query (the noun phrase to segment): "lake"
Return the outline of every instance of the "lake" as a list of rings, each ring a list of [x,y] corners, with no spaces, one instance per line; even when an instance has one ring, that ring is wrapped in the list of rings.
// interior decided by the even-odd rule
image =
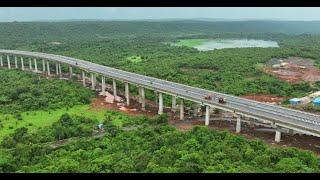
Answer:
[[[191,46],[199,50],[200,51],[207,51],[216,49],[233,48],[241,48],[260,47],[264,48],[273,47],[279,47],[278,43],[274,41],[259,40],[247,39],[217,39],[213,40],[207,39],[196,39],[198,40],[192,39],[194,40],[182,40],[177,44],[180,45],[185,45],[190,47]]]

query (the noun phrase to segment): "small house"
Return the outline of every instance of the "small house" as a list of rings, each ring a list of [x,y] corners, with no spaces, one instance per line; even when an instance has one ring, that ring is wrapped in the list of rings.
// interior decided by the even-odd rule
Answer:
[[[318,97],[313,100],[313,104],[317,106],[320,106],[320,97]]]
[[[297,105],[301,103],[301,100],[298,98],[292,98],[294,99],[290,99],[289,102],[291,105]]]

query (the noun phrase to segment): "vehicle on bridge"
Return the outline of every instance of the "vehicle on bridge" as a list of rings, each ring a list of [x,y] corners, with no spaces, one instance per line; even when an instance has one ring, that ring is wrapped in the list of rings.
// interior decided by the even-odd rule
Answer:
[[[211,100],[216,96],[214,94],[208,94],[203,98],[207,100]]]
[[[224,104],[226,103],[226,99],[221,97],[219,97],[218,100],[219,103]]]

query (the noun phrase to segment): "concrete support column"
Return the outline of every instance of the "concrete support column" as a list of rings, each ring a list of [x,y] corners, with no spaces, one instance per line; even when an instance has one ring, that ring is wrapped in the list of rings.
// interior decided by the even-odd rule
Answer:
[[[8,69],[11,69],[10,58],[7,54],[7,59]]]
[[[91,86],[92,84],[91,89],[94,90],[95,90],[95,76],[92,72],[91,74]]]
[[[117,93],[116,82],[114,78],[113,80],[113,95],[115,100],[117,96]]]
[[[159,115],[163,114],[163,96],[161,92],[159,94],[159,108],[158,113]]]
[[[3,58],[4,57],[0,56],[0,66],[3,67]]]
[[[20,60],[21,60],[21,69],[24,70],[25,70],[24,65],[24,60],[22,56]]]
[[[236,128],[236,133],[240,133],[241,129],[241,119],[240,115],[237,115]]]
[[[126,81],[125,83],[125,91],[126,105],[129,106],[130,104],[129,91],[129,85]]]
[[[145,92],[143,87],[141,87],[141,102],[142,110],[145,111]]]
[[[50,65],[48,60],[47,62],[47,71],[49,77],[50,75]]]
[[[37,59],[34,59],[35,72],[38,72],[37,63]]]
[[[141,88],[143,88],[139,86],[138,89],[138,102],[141,103],[141,98],[142,100],[141,95]]]
[[[29,59],[29,68],[31,72],[32,70],[32,61],[30,57]]]
[[[206,106],[206,110],[205,119],[205,125],[208,126],[209,125],[210,111],[210,106]]]
[[[14,57],[15,63],[15,68],[18,68],[17,56]]]
[[[172,106],[171,111],[175,113],[176,111],[176,96],[172,96]]]
[[[61,64],[60,63],[58,64],[60,79],[62,76]]]
[[[45,71],[46,67],[45,69],[46,64],[45,66],[45,61],[46,60],[42,59],[42,72],[45,73],[46,69]]]
[[[280,127],[276,127],[275,136],[275,142],[279,143],[281,140],[281,128]]]
[[[72,66],[69,66],[69,76],[71,80],[73,76],[73,71]]]
[[[59,67],[57,62],[56,65],[56,75],[59,75]]]
[[[82,82],[84,87],[86,87],[86,81],[85,83],[86,76],[85,78],[85,73],[86,72],[82,71]]]
[[[180,106],[180,120],[183,120],[184,118],[184,104],[183,99],[181,99]]]
[[[105,82],[105,77],[104,76],[100,77],[102,78],[102,91],[103,95],[105,95],[105,91],[106,87]]]

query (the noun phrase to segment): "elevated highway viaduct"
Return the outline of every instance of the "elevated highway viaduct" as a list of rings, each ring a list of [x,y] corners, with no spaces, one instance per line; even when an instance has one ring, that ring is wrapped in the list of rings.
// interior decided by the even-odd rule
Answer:
[[[248,117],[260,121],[270,121],[275,129],[276,127],[275,141],[280,142],[282,129],[287,129],[315,136],[320,136],[320,116],[315,114],[305,112],[270,104],[258,102],[234,96],[177,83],[125,71],[113,68],[74,58],[58,55],[36,52],[0,49],[0,67],[6,67],[9,69],[18,68],[23,70],[28,69],[37,72],[41,71],[49,76],[53,73],[61,76],[62,72],[61,65],[64,64],[68,66],[70,77],[73,77],[73,68],[78,68],[81,72],[82,81],[84,86],[86,85],[86,74],[90,73],[91,79],[91,88],[94,90],[96,86],[96,77],[101,75],[102,92],[104,93],[106,89],[105,78],[109,78],[113,80],[113,92],[115,97],[117,94],[117,89],[116,80],[125,83],[125,93],[126,105],[130,104],[129,84],[134,85],[139,87],[139,97],[141,105],[141,109],[145,111],[145,89],[149,89],[158,93],[158,113],[163,114],[163,94],[172,95],[172,111],[177,111],[177,98],[180,98],[180,120],[184,119],[184,109],[183,100],[189,100],[193,102],[198,103],[206,107],[205,120],[205,125],[209,125],[210,109],[215,108],[234,113],[237,118],[236,128],[236,132],[241,132],[241,117]],[[219,103],[219,98],[224,98],[227,103]],[[214,95],[212,99],[205,98],[209,93]],[[38,67],[38,61],[42,61],[42,67]],[[55,67],[55,72],[52,72],[53,67]]]

